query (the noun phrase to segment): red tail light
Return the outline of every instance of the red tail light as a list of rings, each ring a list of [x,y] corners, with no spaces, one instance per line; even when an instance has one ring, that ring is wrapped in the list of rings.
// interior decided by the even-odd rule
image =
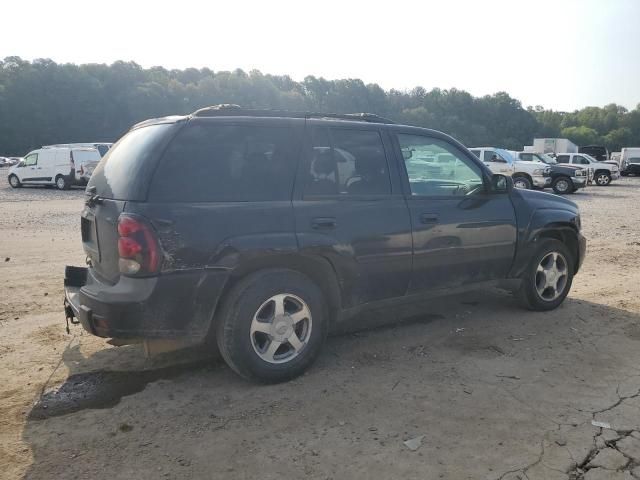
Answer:
[[[128,275],[140,275],[157,273],[161,266],[161,255],[159,243],[156,233],[148,222],[139,216],[128,214],[121,214],[118,219],[118,235],[119,269],[121,273]]]

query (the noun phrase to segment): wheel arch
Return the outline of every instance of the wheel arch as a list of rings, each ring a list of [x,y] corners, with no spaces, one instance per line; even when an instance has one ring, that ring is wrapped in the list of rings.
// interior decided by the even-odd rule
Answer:
[[[523,177],[527,178],[532,184],[533,186],[533,180],[530,174],[526,172],[520,171],[516,171],[512,176],[512,178]]]
[[[509,274],[509,278],[520,278],[527,267],[535,250],[541,241],[547,238],[559,240],[565,244],[573,256],[575,273],[578,269],[580,255],[579,246],[578,229],[579,216],[578,212],[567,209],[546,208],[536,210],[531,217],[527,226],[518,237],[518,245],[512,268]]]
[[[243,279],[252,274],[263,270],[274,269],[287,269],[301,273],[311,279],[321,290],[327,302],[329,319],[335,319],[341,308],[342,302],[337,274],[330,262],[322,257],[293,253],[262,256],[241,258],[234,267],[222,290],[212,316],[211,327],[216,323],[218,313],[229,292]]]
[[[579,258],[579,250],[578,231],[574,224],[567,222],[554,222],[547,225],[542,229],[538,233],[534,238],[534,242],[538,242],[545,239],[553,239],[558,240],[565,244],[573,256],[574,274],[578,272]]]

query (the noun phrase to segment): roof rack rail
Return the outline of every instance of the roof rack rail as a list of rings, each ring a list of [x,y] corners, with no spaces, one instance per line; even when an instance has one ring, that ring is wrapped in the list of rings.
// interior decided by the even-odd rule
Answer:
[[[234,104],[220,104],[199,109],[191,115],[197,117],[234,116],[280,117],[297,118],[320,118],[369,122],[373,123],[392,124],[397,123],[375,114],[367,113],[349,113],[343,114],[315,112],[295,112],[283,110],[267,109],[246,109]]]

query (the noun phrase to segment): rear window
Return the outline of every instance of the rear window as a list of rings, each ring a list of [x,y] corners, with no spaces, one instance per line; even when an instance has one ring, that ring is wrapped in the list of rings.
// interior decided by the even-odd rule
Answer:
[[[148,183],[156,164],[156,160],[175,129],[179,128],[178,124],[158,124],[132,130],[120,139],[107,153],[102,159],[92,175],[87,188],[95,186],[97,195],[106,198],[125,200],[145,200]]]
[[[292,194],[298,141],[293,137],[290,129],[286,127],[192,123],[176,136],[167,149],[154,176],[149,197],[151,201],[166,202],[274,201],[290,199]]]

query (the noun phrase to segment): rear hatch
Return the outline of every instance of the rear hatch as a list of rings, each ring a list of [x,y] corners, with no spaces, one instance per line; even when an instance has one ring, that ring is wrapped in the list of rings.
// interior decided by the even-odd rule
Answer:
[[[128,202],[142,202],[146,200],[148,187],[159,158],[171,139],[180,127],[181,122],[174,120],[169,123],[158,123],[134,128],[119,140],[100,161],[92,174],[87,186],[85,205],[81,215],[81,230],[83,247],[95,272],[101,280],[111,284],[116,283],[120,277],[118,262],[118,241],[117,224],[119,215],[123,212]]]

